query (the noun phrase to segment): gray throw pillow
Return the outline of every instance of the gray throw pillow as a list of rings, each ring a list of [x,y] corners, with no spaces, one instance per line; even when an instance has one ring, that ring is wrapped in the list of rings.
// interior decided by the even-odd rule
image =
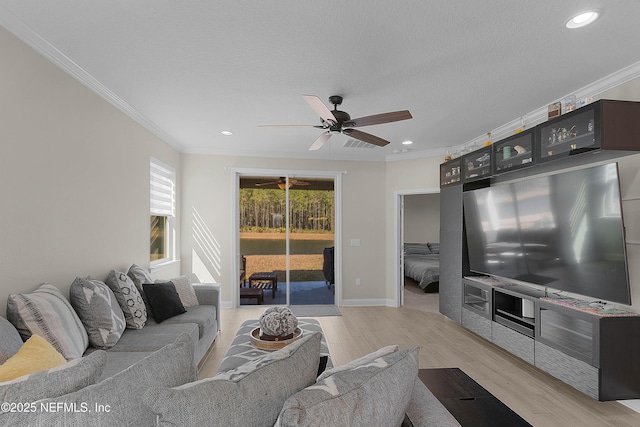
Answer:
[[[70,302],[84,325],[88,335],[89,341],[94,348],[107,349],[114,346],[120,338],[126,327],[124,315],[113,293],[107,285],[101,281],[90,279],[84,279],[77,277],[70,287]]]
[[[28,413],[5,413],[0,416],[0,422],[4,425],[21,426],[25,425],[32,426],[88,427],[119,426],[139,427],[156,425],[156,416],[143,405],[141,395],[151,386],[174,387],[196,380],[195,368],[193,364],[193,342],[187,334],[183,334],[172,344],[168,345],[146,357],[128,368],[98,383],[69,394],[37,402],[36,411]],[[50,411],[41,408],[54,408]]]
[[[107,356],[104,351],[98,350],[85,357],[73,360],[63,365],[47,370],[20,377],[11,381],[0,383],[0,402],[34,402],[40,399],[56,397],[79,390],[95,383],[102,374],[107,361]]]
[[[68,360],[81,357],[89,344],[87,333],[81,321],[69,302],[56,287],[50,284],[44,284],[31,294],[11,294],[7,301],[7,318],[16,328],[25,342],[33,334],[38,334],[44,338],[59,352]]]
[[[143,399],[146,405],[159,416],[159,426],[250,426],[254,427],[273,426],[285,400],[294,393],[313,383],[316,376],[319,362],[321,334],[317,332],[306,336],[281,349],[249,362],[233,370],[221,373],[213,377],[172,389],[156,387],[152,387],[144,394]]]
[[[127,328],[136,329],[141,329],[145,326],[147,319],[147,310],[143,299],[137,287],[129,276],[122,272],[112,270],[107,277],[105,281],[114,294],[124,314],[126,322]]]
[[[0,317],[0,364],[4,363],[7,360],[17,353],[24,343],[19,333],[13,325],[9,321],[2,317]]]
[[[367,362],[350,370],[337,372],[291,396],[284,404],[275,426],[279,427],[306,426],[400,426],[405,418],[405,413],[411,399],[418,372],[418,348],[406,350],[401,350]]]

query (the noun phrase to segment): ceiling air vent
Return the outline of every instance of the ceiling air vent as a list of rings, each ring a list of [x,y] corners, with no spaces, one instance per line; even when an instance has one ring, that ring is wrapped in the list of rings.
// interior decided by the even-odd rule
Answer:
[[[347,148],[361,148],[368,149],[375,148],[378,146],[371,144],[362,141],[351,138],[348,138],[342,147]]]

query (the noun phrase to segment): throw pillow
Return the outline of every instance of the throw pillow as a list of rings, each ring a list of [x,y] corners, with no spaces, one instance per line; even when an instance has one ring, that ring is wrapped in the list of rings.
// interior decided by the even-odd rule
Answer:
[[[350,370],[363,365],[370,363],[374,360],[392,353],[399,350],[398,344],[384,347],[366,355],[351,361],[343,365],[326,370],[318,376],[316,382],[321,381],[329,376],[339,372],[344,371]]]
[[[19,377],[65,364],[67,360],[47,341],[38,335],[32,335],[24,344],[17,353],[0,366],[0,382],[9,381]]]
[[[199,302],[192,284],[190,276],[187,274],[170,280],[174,285],[182,303],[185,308],[199,305]]]
[[[43,337],[51,344],[68,360],[81,357],[88,346],[88,338],[86,330],[71,305],[55,286],[48,284],[44,284],[31,294],[11,294],[7,301],[7,318],[16,328],[25,341],[33,334],[37,334]]]
[[[17,330],[9,321],[2,317],[0,317],[0,337],[3,337],[0,341],[0,364],[3,363],[12,356],[21,348],[24,343]]]
[[[338,372],[291,396],[284,404],[275,426],[279,427],[300,426],[362,426],[371,425],[398,426],[402,424],[406,410],[410,402],[418,372],[418,348],[397,351],[346,371]]]
[[[85,357],[76,359],[54,368],[23,376],[14,380],[0,384],[0,401],[7,402],[34,402],[40,399],[56,397],[79,390],[95,383],[101,376],[107,361],[107,356],[104,351],[98,350]],[[31,339],[38,336],[34,335]]]
[[[407,255],[427,255],[432,253],[427,243],[404,243],[404,253]]]
[[[122,335],[126,326],[124,315],[113,293],[107,285],[101,281],[90,279],[84,279],[77,277],[70,287],[70,301],[86,329],[90,343],[94,348],[107,349],[114,346]]]
[[[174,285],[170,282],[165,283],[149,284],[143,284],[143,288],[148,300],[153,315],[156,322],[160,323],[165,320],[172,317],[186,312],[186,311],[179,297]]]
[[[107,277],[105,281],[114,294],[124,314],[127,328],[136,329],[141,329],[145,326],[147,319],[147,312],[145,304],[139,291],[131,278],[125,273],[112,270]]]
[[[428,243],[428,246],[432,253],[435,254],[439,254],[439,243]]]
[[[128,368],[98,383],[69,394],[39,401],[37,408],[54,408],[50,411],[43,410],[27,413],[5,413],[0,415],[3,425],[22,426],[75,426],[79,427],[128,426],[149,426],[156,425],[156,416],[145,407],[140,396],[151,386],[174,387],[196,380],[193,357],[194,345],[188,334],[183,334],[172,344],[168,345],[146,357]],[[59,408],[71,408],[74,410],[64,410]]]
[[[213,377],[172,389],[156,387],[151,387],[143,396],[144,403],[159,416],[159,425],[192,426],[250,426],[254,427],[273,426],[285,400],[294,393],[314,383],[319,361],[321,334],[317,332],[306,336],[283,348],[247,363],[233,370],[221,373]]]

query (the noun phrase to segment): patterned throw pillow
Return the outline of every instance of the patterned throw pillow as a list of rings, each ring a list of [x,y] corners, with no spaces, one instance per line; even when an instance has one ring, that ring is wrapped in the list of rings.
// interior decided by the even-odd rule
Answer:
[[[184,307],[187,308],[199,305],[199,302],[192,284],[190,276],[187,274],[176,278],[171,279],[171,281],[174,285],[181,301]]]
[[[85,357],[75,359],[57,367],[48,370],[26,375],[11,381],[0,383],[0,402],[33,402],[45,398],[53,398],[77,391],[95,383],[101,376],[107,361],[107,355],[103,350],[98,350]]]
[[[337,372],[293,395],[285,402],[275,425],[276,427],[309,426],[365,426],[369,425],[398,426],[402,424],[406,410],[410,402],[418,372],[418,348],[394,352],[382,357],[374,359],[348,370]]]
[[[25,341],[33,334],[37,334],[46,339],[50,344],[68,360],[81,357],[88,346],[88,338],[86,330],[71,305],[56,287],[50,284],[44,284],[31,294],[11,294],[7,301],[7,318],[16,328]]]
[[[70,301],[84,325],[88,335],[89,341],[94,348],[107,349],[115,345],[122,335],[126,326],[124,315],[113,293],[107,285],[101,281],[90,279],[84,279],[77,277],[70,287]]]
[[[114,294],[124,314],[126,322],[127,328],[136,329],[141,329],[145,326],[147,319],[147,312],[145,304],[138,289],[130,277],[125,273],[112,270],[107,277],[105,281]]]
[[[158,425],[193,426],[248,426],[257,427],[273,425],[284,402],[288,397],[314,382],[319,362],[321,334],[317,331],[304,337],[281,349],[254,360],[229,371],[173,389],[157,387],[150,387],[143,396],[144,404],[159,416]]]
[[[9,321],[2,317],[0,317],[0,337],[3,337],[0,341],[0,364],[3,363],[17,352],[22,346],[24,342],[16,329]]]

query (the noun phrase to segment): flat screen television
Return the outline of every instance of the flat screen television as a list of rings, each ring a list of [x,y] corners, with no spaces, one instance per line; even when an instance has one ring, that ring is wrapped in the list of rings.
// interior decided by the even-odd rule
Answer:
[[[474,272],[518,280],[599,299],[631,305],[617,162],[541,177],[536,177],[517,182],[494,185],[464,193],[464,218],[470,268]]]

